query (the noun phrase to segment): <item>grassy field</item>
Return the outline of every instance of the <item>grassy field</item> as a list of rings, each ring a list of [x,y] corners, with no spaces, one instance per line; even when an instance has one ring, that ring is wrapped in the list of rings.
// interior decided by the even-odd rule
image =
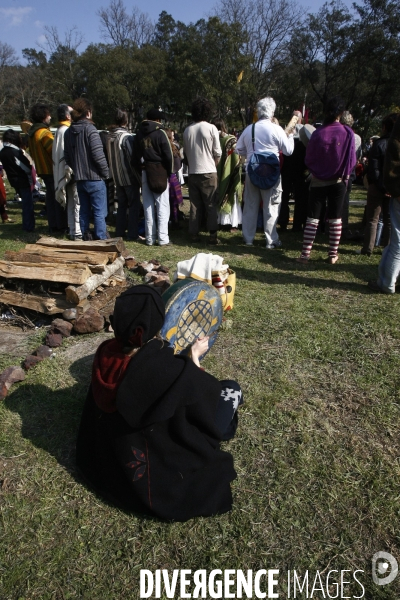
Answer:
[[[78,358],[71,349],[77,340],[68,340],[54,358],[29,371],[26,381],[14,387],[0,407],[0,528],[0,600],[40,599],[131,600],[139,598],[139,569],[207,569],[279,569],[279,598],[288,597],[285,572],[290,568],[303,576],[308,569],[312,583],[317,570],[323,579],[331,569],[348,570],[346,579],[354,582],[337,595],[335,586],[297,594],[296,598],[363,597],[372,600],[399,600],[400,576],[388,586],[376,586],[371,579],[371,558],[377,551],[388,551],[400,560],[399,374],[400,364],[399,297],[370,294],[365,283],[376,276],[380,250],[370,258],[353,253],[360,243],[346,243],[340,247],[340,262],[332,267],[326,263],[327,236],[318,235],[309,266],[293,262],[301,248],[301,234],[282,233],[283,250],[266,251],[260,232],[254,248],[243,247],[240,234],[221,233],[222,245],[216,250],[238,275],[235,306],[204,366],[217,377],[238,379],[246,395],[236,439],[225,445],[233,455],[238,476],[233,485],[234,507],[231,513],[213,518],[170,524],[137,518],[107,505],[84,486],[74,468],[75,437],[90,376],[91,356]],[[177,261],[209,249],[202,243],[190,247],[186,230],[171,234],[174,247],[150,248],[137,244],[127,244],[138,259],[158,258],[172,269]],[[42,219],[35,235],[21,233],[18,205],[10,205],[10,215],[18,221],[13,225],[0,225],[0,253],[34,241],[47,230]],[[353,222],[361,220],[362,208],[353,209],[350,217]],[[353,581],[352,572],[357,571],[365,592]],[[15,362],[15,358],[1,357],[2,368]],[[364,197],[364,192],[356,190],[353,197]]]

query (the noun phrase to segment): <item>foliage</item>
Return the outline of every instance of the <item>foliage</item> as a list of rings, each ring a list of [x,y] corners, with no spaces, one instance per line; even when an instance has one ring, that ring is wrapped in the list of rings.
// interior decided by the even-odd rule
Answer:
[[[229,25],[223,22],[217,17],[210,17],[207,21],[201,20],[188,26],[168,20],[169,29],[167,41],[167,76],[165,84],[165,93],[170,110],[182,119],[189,109],[194,98],[198,96],[205,96],[214,102],[216,113],[225,117],[230,110],[235,109],[240,110],[238,78],[241,72],[248,68],[249,60],[241,51],[245,34],[240,24],[236,23]],[[177,86],[178,81],[186,81],[185,86]]]
[[[159,92],[165,76],[165,55],[163,51],[151,45],[139,48],[118,46],[112,47],[102,44],[89,46],[80,58],[80,83],[85,94],[93,100],[94,108],[94,118],[99,128],[110,124],[116,108],[121,107],[128,111],[132,128],[143,118],[144,108],[158,103]]]
[[[325,3],[316,15],[308,15],[306,26],[292,38],[289,48],[291,61],[298,67],[301,80],[308,95],[309,106],[314,105],[317,110],[321,111],[329,97],[339,93],[343,97],[357,120],[360,133],[366,137],[373,118],[386,112],[391,103],[396,102],[400,91],[400,83],[394,75],[400,52],[400,41],[398,23],[400,10],[397,3],[386,0],[364,0],[363,5],[355,5],[356,15],[352,15],[347,7],[340,3],[335,2]]]
[[[283,122],[288,120],[294,108],[299,109],[305,102],[312,120],[321,120],[324,106],[331,95],[340,94],[355,117],[357,130],[365,139],[392,104],[398,104],[400,81],[396,75],[400,54],[400,8],[397,0],[361,0],[350,9],[340,2],[327,1],[317,13],[307,13],[293,0],[219,0],[213,14],[195,23],[177,21],[164,9],[155,23],[136,7],[127,7],[122,0],[111,0],[109,5],[98,10],[100,28],[106,43],[92,44],[82,51],[83,35],[75,28],[67,30],[63,37],[50,25],[45,27],[46,42],[40,50],[28,48],[22,52],[27,66],[18,66],[13,48],[0,42],[0,120],[3,124],[26,116],[31,103],[38,100],[46,101],[54,108],[60,102],[70,102],[82,95],[89,96],[96,108],[96,121],[100,127],[108,124],[117,105],[126,108],[130,116],[130,127],[134,128],[150,106],[159,104],[167,113],[170,121],[183,126],[187,120],[193,99],[198,96],[208,97],[214,102],[216,114],[223,116],[231,126],[243,126],[252,120],[254,105],[261,96],[272,95],[277,102],[277,116]]]

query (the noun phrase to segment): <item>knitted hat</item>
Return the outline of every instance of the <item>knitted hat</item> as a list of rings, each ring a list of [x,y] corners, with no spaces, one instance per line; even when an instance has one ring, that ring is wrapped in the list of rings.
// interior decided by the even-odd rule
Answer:
[[[150,286],[144,285],[138,285],[128,289],[117,298],[115,304],[114,313],[112,319],[112,324],[116,338],[128,345],[130,339],[138,327],[143,328],[142,342],[143,344],[154,337],[160,330],[164,322],[165,316],[165,307],[164,302],[159,292]]]
[[[160,108],[153,108],[148,111],[146,116],[148,120],[154,120],[156,121],[165,119],[165,115],[161,110]]]

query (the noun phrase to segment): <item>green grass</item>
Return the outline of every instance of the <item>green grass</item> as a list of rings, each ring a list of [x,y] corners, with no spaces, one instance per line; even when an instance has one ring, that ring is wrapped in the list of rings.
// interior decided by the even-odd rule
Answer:
[[[315,572],[336,569],[365,570],[361,580],[369,600],[399,600],[400,577],[387,587],[374,586],[371,576],[371,558],[376,551],[387,550],[400,559],[399,371],[400,365],[399,297],[369,294],[365,283],[376,276],[380,251],[369,258],[353,253],[360,243],[347,243],[340,247],[340,263],[330,267],[326,262],[327,236],[318,236],[309,266],[295,264],[301,248],[301,234],[282,234],[283,250],[265,252],[261,233],[257,234],[257,245],[250,250],[242,245],[240,235],[221,233],[222,245],[210,251],[221,254],[238,275],[234,310],[226,315],[232,326],[223,330],[203,365],[218,378],[237,378],[246,395],[236,438],[226,445],[234,457],[238,478],[233,484],[234,507],[231,513],[218,517],[171,524],[137,518],[105,504],[82,484],[74,468],[74,441],[90,376],[91,357],[69,360],[59,350],[55,359],[42,362],[28,373],[26,381],[14,387],[0,408],[0,516],[0,599],[82,599],[95,600],[139,598],[139,569],[250,569],[273,568]],[[203,243],[190,247],[186,230],[171,234],[175,246],[166,248],[149,248],[136,244],[127,245],[138,259],[158,258],[173,269],[177,261],[210,249]],[[34,235],[21,234],[20,224],[1,226],[0,251],[15,249],[45,233],[45,223]],[[354,224],[361,219],[362,208],[354,208],[350,215]],[[347,588],[347,596],[360,595],[360,587]],[[279,598],[286,598],[283,575]],[[10,205],[10,216],[17,217],[18,207]],[[353,197],[366,197],[358,188]],[[312,598],[325,598],[319,591]]]

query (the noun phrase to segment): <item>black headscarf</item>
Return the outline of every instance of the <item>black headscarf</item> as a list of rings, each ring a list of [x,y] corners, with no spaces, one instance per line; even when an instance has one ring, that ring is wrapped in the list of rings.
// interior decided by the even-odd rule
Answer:
[[[165,306],[160,293],[150,286],[144,285],[139,285],[130,288],[119,296],[116,300],[112,324],[116,338],[120,340],[127,346],[130,339],[138,327],[143,328],[142,343],[144,344],[155,336],[160,330],[164,322],[165,316]]]

